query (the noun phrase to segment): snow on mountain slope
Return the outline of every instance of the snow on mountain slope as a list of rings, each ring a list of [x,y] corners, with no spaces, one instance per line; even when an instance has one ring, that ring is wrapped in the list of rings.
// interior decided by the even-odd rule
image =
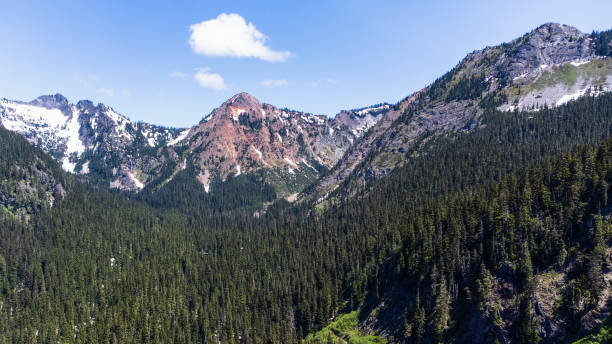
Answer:
[[[543,65],[519,78],[514,80],[510,85],[514,90],[509,93],[508,102],[498,108],[503,111],[524,110],[536,110],[545,106],[550,107],[562,105],[570,101],[586,95],[597,96],[604,92],[608,92],[612,86],[612,59],[603,57],[591,57],[586,59],[580,58],[567,62],[547,65]]]
[[[166,183],[187,166],[187,160],[198,168],[198,178],[207,190],[214,178],[224,181],[230,174],[234,176],[266,170],[270,177],[266,182],[277,186],[280,195],[294,193],[318,178],[320,172],[335,165],[351,145],[378,121],[389,108],[388,104],[341,112],[334,119],[264,104],[246,93],[240,93],[231,98],[193,127],[181,130],[160,127],[145,123],[134,123],[108,106],[85,100],[73,104],[61,95],[42,96],[30,102],[13,101],[5,99],[0,101],[0,121],[6,128],[20,133],[61,162],[64,169],[70,172],[85,174],[114,188],[138,191],[162,176]],[[169,169],[176,171],[169,176],[165,172]]]
[[[63,168],[70,172],[74,172],[75,164],[68,158],[74,154],[78,157],[84,152],[86,148],[80,138],[80,125],[77,112],[74,105],[67,105],[63,109],[57,108],[47,108],[40,106],[1,99],[0,104],[1,123],[5,128],[20,133],[33,143],[41,145],[42,148],[52,153],[62,151],[63,153],[61,159]]]
[[[90,101],[84,100],[74,104],[61,95],[57,94],[40,97],[30,102],[13,101],[5,99],[0,99],[0,122],[5,128],[20,133],[31,142],[37,145],[61,163],[64,170],[75,173],[92,174],[98,179],[108,182],[110,186],[137,191],[145,186],[138,179],[132,178],[134,170],[139,169],[144,177],[152,180],[155,176],[155,169],[160,167],[160,161],[172,155],[156,152],[153,148],[164,146],[179,136],[180,130],[160,127],[145,123],[134,123],[111,108],[102,104],[96,105]]]

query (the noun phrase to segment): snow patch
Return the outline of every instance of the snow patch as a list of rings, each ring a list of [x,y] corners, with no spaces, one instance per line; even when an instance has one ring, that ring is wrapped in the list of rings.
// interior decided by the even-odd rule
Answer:
[[[253,148],[253,149],[258,155],[261,160],[263,157],[263,156],[262,152],[258,150],[258,149],[253,146],[250,147]]]
[[[299,168],[299,165],[294,162],[290,159],[286,157],[284,157],[284,160],[289,164],[295,167],[295,168]]]
[[[81,174],[88,174],[89,172],[89,161],[87,161],[82,165],[81,170]]]
[[[69,172],[74,173],[75,167],[76,167],[76,163],[70,162],[68,156],[65,156],[62,160],[62,167],[65,171]]]
[[[144,188],[144,184],[134,176],[132,172],[129,172],[128,175],[138,189],[142,189]]]
[[[389,109],[390,106],[388,104],[384,104],[376,107],[371,107],[360,110],[354,112],[361,116],[368,114],[372,112],[380,111],[384,110]]]
[[[130,122],[125,118],[110,108],[107,108],[105,112],[103,112],[106,116],[110,118],[115,124],[115,132],[119,137],[123,137],[127,139],[131,139],[131,135],[127,131],[126,127]]]
[[[66,114],[58,109],[51,109],[40,106],[31,105],[2,99],[0,102],[0,110],[2,114],[1,122],[6,129],[20,133],[33,142],[43,139],[43,148],[47,150],[56,150],[65,147],[63,154],[62,165],[63,169],[70,172],[74,172],[75,163],[70,162],[69,158],[73,153],[79,156],[84,152],[86,148],[80,138],[80,133],[81,126],[78,120],[78,110],[72,105],[70,114]]]
[[[573,66],[578,67],[585,64],[587,64],[592,61],[590,60],[578,60],[570,62]]]
[[[318,172],[314,167],[309,164],[308,163],[303,157],[302,159],[302,163],[303,163],[308,167],[315,171],[317,174]]]
[[[235,176],[237,176],[241,175],[241,169],[240,165],[236,165],[236,172]]]
[[[601,89],[597,86],[591,86],[584,89],[578,91],[572,94],[565,95],[557,101],[556,106],[559,106],[576,99],[586,95],[590,95],[596,97],[604,93],[609,91],[609,87],[602,87]]]
[[[191,129],[185,129],[175,139],[167,143],[169,144],[166,145],[171,146],[175,145],[185,139],[189,133]]]
[[[86,148],[80,138],[79,132],[81,127],[78,121],[78,117],[74,113],[71,117],[66,126],[67,141],[66,144],[67,148],[65,153],[69,155],[75,152],[79,156],[84,152]]]
[[[583,96],[586,92],[588,89],[589,88],[581,90],[580,90],[575,93],[571,94],[568,94],[563,96],[557,101],[556,106],[559,106]]]
[[[247,111],[243,109],[239,109],[234,113],[233,111],[232,118],[234,121],[238,121],[241,114],[246,112]]]
[[[283,140],[280,134],[278,133],[276,133],[278,139],[281,144],[283,141]]]

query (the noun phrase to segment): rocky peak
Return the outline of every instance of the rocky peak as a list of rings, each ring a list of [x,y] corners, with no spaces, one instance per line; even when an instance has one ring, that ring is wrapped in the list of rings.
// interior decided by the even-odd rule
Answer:
[[[550,36],[557,35],[568,36],[581,37],[585,35],[576,28],[571,26],[552,22],[548,22],[550,23],[545,23],[541,25],[527,35],[539,35]]]
[[[70,104],[68,100],[65,96],[58,93],[54,95],[45,95],[41,96],[30,102],[30,104],[35,105],[42,106],[46,108],[60,108]]]
[[[498,58],[495,64],[496,76],[508,80],[516,78],[529,73],[542,67],[561,64],[572,61],[591,59],[594,55],[587,35],[570,26],[553,23],[549,23],[541,26],[523,36],[505,45],[506,49],[502,55]]]
[[[377,123],[380,119],[385,114],[391,109],[391,104],[383,103],[368,107],[350,110],[343,110],[338,114],[336,116],[332,122],[334,123],[335,127],[346,128],[350,134],[358,138],[364,133]]]
[[[211,120],[230,119],[237,122],[241,114],[247,114],[258,113],[262,114],[264,113],[262,104],[253,96],[245,92],[241,92],[230,98],[217,108],[213,110],[211,114],[203,119],[200,123],[200,125]]]
[[[257,99],[248,93],[242,92],[235,95],[226,101],[223,105],[229,105],[241,107],[261,107],[261,104],[258,99]]]
[[[81,100],[77,102],[76,106],[78,109],[84,111],[82,112],[92,113],[96,111],[96,106],[92,101],[88,100]]]
[[[187,144],[194,155],[190,158],[199,173],[198,179],[207,191],[214,179],[225,180],[228,176],[252,173],[263,171],[282,195],[298,191],[305,185],[317,178],[321,171],[334,165],[343,155],[352,142],[375,123],[388,108],[388,104],[382,104],[380,108],[366,108],[339,116],[338,120],[331,120],[326,117],[293,110],[283,109],[261,102],[249,94],[243,92],[233,96],[213,111],[195,127],[190,130],[180,145]]]

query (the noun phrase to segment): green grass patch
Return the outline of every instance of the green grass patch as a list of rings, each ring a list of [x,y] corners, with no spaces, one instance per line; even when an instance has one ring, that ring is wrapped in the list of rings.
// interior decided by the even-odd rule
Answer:
[[[565,84],[569,86],[573,86],[576,82],[578,78],[579,74],[578,68],[570,63],[567,63],[563,65],[558,67],[553,67],[553,71],[545,71],[537,80],[532,86],[533,89],[540,90],[561,83]]]
[[[358,328],[358,317],[359,311],[353,311],[353,312],[341,315],[329,325],[318,332],[309,334],[303,342],[305,344],[349,343],[350,344],[386,344],[387,342],[384,338],[371,334],[362,334]]]
[[[559,84],[563,84],[572,87],[580,80],[584,80],[585,84],[589,80],[596,85],[603,85],[606,81],[607,76],[612,74],[612,59],[608,58],[596,59],[580,66],[575,66],[570,63],[554,67],[550,70],[544,71],[536,80],[532,82],[522,79],[512,85],[507,89],[506,94],[512,99],[517,99],[534,91],[541,91],[545,89]]]
[[[594,60],[587,64],[580,66],[580,70],[587,78],[592,79],[596,79],[598,82],[603,83],[605,82],[608,75],[612,75],[612,59],[608,58],[603,59],[598,59]]]

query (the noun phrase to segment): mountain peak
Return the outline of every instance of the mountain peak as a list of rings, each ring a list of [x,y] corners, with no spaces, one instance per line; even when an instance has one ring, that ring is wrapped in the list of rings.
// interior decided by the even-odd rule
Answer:
[[[564,27],[571,27],[563,24],[552,22],[547,22],[537,27],[534,31],[545,30],[550,30],[561,29]]]
[[[224,104],[229,105],[241,106],[248,107],[253,107],[255,106],[260,107],[261,105],[258,99],[257,99],[248,93],[246,92],[242,92],[235,95],[226,101]]]
[[[40,105],[49,108],[55,108],[67,105],[69,102],[67,98],[61,94],[58,93],[54,95],[43,95],[30,102],[33,104]]]
[[[576,28],[572,26],[556,23],[550,22],[541,25],[535,29],[528,35],[532,35],[537,34],[535,35],[555,36],[559,35],[566,36],[582,36],[586,35]]]

